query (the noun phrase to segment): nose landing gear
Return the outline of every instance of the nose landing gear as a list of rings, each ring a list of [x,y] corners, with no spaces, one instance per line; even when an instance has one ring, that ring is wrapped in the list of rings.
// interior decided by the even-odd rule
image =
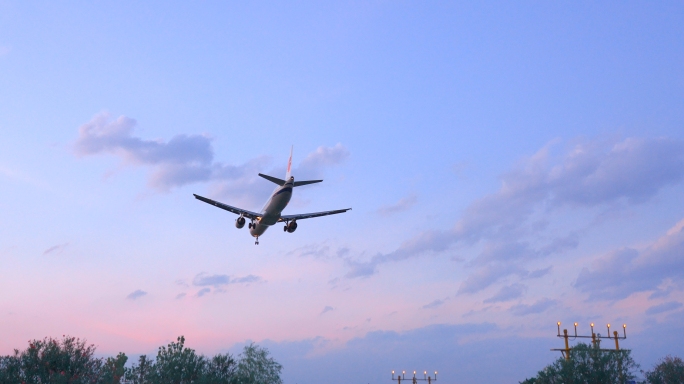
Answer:
[[[256,237],[255,245],[258,245],[259,244],[258,237]]]

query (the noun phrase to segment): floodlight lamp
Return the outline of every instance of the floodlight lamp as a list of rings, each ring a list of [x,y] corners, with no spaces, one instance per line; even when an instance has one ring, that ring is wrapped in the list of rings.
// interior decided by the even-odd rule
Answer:
[[[589,324],[592,326],[590,327],[594,327],[594,323]]]
[[[560,320],[558,323],[557,321],[557,325],[560,326],[561,324]]]
[[[575,328],[578,324],[576,321],[574,324]]]
[[[626,328],[626,324],[623,324],[623,328]]]

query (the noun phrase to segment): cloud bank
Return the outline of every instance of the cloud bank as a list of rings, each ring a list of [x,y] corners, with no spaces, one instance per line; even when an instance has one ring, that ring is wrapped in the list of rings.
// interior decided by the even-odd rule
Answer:
[[[596,260],[592,269],[584,268],[579,275],[574,285],[580,291],[588,293],[590,298],[607,299],[616,300],[625,298],[636,292],[653,291],[657,294],[659,285],[668,279],[679,284],[684,283],[684,232],[684,219],[670,229],[667,233],[652,244],[643,249],[625,248],[614,251]]]
[[[196,296],[201,297],[211,292],[213,287],[215,292],[222,292],[228,285],[239,284],[247,284],[263,282],[262,278],[258,276],[250,274],[250,275],[238,277],[233,277],[223,274],[219,274],[209,275],[205,273],[200,273],[195,276],[192,281],[192,285],[196,287],[202,287],[197,293]]]
[[[427,254],[443,252],[455,246],[481,248],[480,253],[465,264],[473,271],[458,289],[461,294],[476,293],[507,277],[528,278],[541,277],[550,270],[528,271],[527,263],[573,250],[580,244],[580,237],[575,231],[540,242],[540,235],[548,224],[534,219],[537,212],[551,213],[561,208],[588,209],[615,206],[627,206],[646,202],[664,188],[680,183],[684,177],[684,142],[667,138],[628,138],[612,143],[601,141],[582,141],[560,150],[558,143],[551,143],[532,156],[523,159],[510,170],[501,176],[501,186],[498,191],[475,201],[468,206],[459,221],[449,230],[426,230],[403,243],[393,252],[375,255],[368,260],[347,260],[347,278],[368,277],[378,272],[378,267],[384,263],[395,262]],[[581,289],[598,289],[604,295],[616,294],[609,287],[617,283],[619,272],[611,272],[611,282],[600,282],[598,276],[608,268],[594,274],[587,271],[579,278],[576,286]],[[634,251],[624,250],[611,257],[631,261],[637,257]],[[638,277],[640,287],[653,286],[652,278]],[[503,300],[507,293],[501,292],[491,300]],[[655,251],[663,260],[667,251]]]
[[[243,200],[255,195],[260,198],[267,195],[272,189],[271,185],[258,178],[257,174],[262,171],[271,163],[270,157],[262,156],[252,159],[241,165],[231,165],[215,161],[211,137],[204,135],[195,135],[179,134],[168,140],[147,140],[134,136],[137,121],[124,115],[114,119],[107,113],[100,113],[79,128],[78,137],[73,147],[74,154],[81,157],[103,154],[110,154],[121,158],[124,164],[134,166],[145,166],[151,170],[148,179],[149,186],[158,191],[167,192],[174,188],[193,183],[210,182],[212,195]],[[332,147],[321,146],[307,156],[293,174],[319,176],[324,168],[342,163],[349,155],[349,151],[339,143]]]

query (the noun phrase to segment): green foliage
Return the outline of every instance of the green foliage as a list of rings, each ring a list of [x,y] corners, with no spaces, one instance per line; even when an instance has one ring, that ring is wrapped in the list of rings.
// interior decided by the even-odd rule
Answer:
[[[86,345],[86,341],[65,335],[61,341],[50,338],[30,341],[29,348],[24,351],[15,350],[13,355],[0,357],[0,383],[53,384],[69,383],[74,384],[108,384],[119,383],[127,357],[123,354],[119,354],[116,358],[110,358],[105,361],[93,357],[95,349],[94,345]]]
[[[199,355],[194,350],[185,347],[185,340],[183,335],[176,340],[165,347],[160,347],[155,362],[143,355],[137,364],[126,370],[125,378],[134,384],[184,384],[188,383],[205,384],[283,384],[279,375],[283,367],[268,355],[268,350],[252,344],[244,348],[237,361],[229,354],[219,354],[211,358]]]
[[[684,363],[681,358],[668,356],[663,359],[654,367],[652,371],[648,371],[643,374],[645,374],[646,382],[650,384],[679,384],[684,383]]]
[[[215,356],[208,362],[205,374],[205,382],[210,383],[232,383],[236,381],[236,361],[228,354],[219,354]]]
[[[119,383],[124,376],[125,370],[125,365],[128,359],[128,357],[123,353],[119,353],[115,358],[109,357],[105,360],[101,370],[101,374],[100,383],[105,384],[115,384]]]
[[[604,351],[585,344],[580,343],[571,350],[571,360],[559,359],[539,372],[536,377],[525,380],[520,384],[621,384],[636,377],[632,374],[639,366],[632,360],[630,351],[625,350],[615,351]]]
[[[146,355],[141,355],[137,365],[133,365],[132,367],[125,370],[125,379],[134,384],[144,384],[150,382],[151,374],[153,368],[154,362],[149,359]]]
[[[268,350],[264,348],[259,347],[252,343],[244,348],[239,361],[237,370],[238,384],[283,384],[280,375],[282,366],[273,359],[268,357]]]
[[[154,382],[174,384],[197,382],[204,374],[207,363],[205,356],[197,355],[193,349],[189,349],[184,347],[185,338],[182,336],[178,338],[176,343],[172,342],[166,347],[160,347],[150,377]]]
[[[15,349],[14,355],[0,356],[0,383],[18,383],[22,381],[21,360],[19,355],[19,351]]]
[[[62,340],[49,339],[29,341],[29,348],[23,351],[15,350],[13,355],[0,356],[0,384],[67,384],[120,384],[123,378],[128,383],[139,384],[283,384],[280,375],[282,366],[269,356],[268,350],[252,344],[246,345],[237,362],[230,354],[219,354],[209,358],[198,354],[192,349],[185,347],[185,339],[183,335],[164,347],[160,346],[155,361],[142,354],[136,364],[129,368],[124,367],[128,359],[125,354],[119,353],[116,357],[102,358],[94,358],[95,346],[86,344],[85,340],[64,336]]]
[[[194,349],[184,348],[185,338],[182,336],[177,338],[177,342],[172,342],[165,347],[159,347],[156,360],[152,361],[144,355],[140,357],[139,363],[127,370],[125,378],[135,384],[169,384],[202,383],[230,384],[235,382],[235,362],[229,354],[223,355],[219,354],[210,359],[196,353]]]

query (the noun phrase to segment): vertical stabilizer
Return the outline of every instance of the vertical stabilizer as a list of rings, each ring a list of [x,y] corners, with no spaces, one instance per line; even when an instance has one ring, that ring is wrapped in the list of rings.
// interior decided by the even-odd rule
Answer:
[[[286,180],[289,180],[291,176],[292,157],[293,151],[293,147],[292,145],[288,163],[286,176]]]

